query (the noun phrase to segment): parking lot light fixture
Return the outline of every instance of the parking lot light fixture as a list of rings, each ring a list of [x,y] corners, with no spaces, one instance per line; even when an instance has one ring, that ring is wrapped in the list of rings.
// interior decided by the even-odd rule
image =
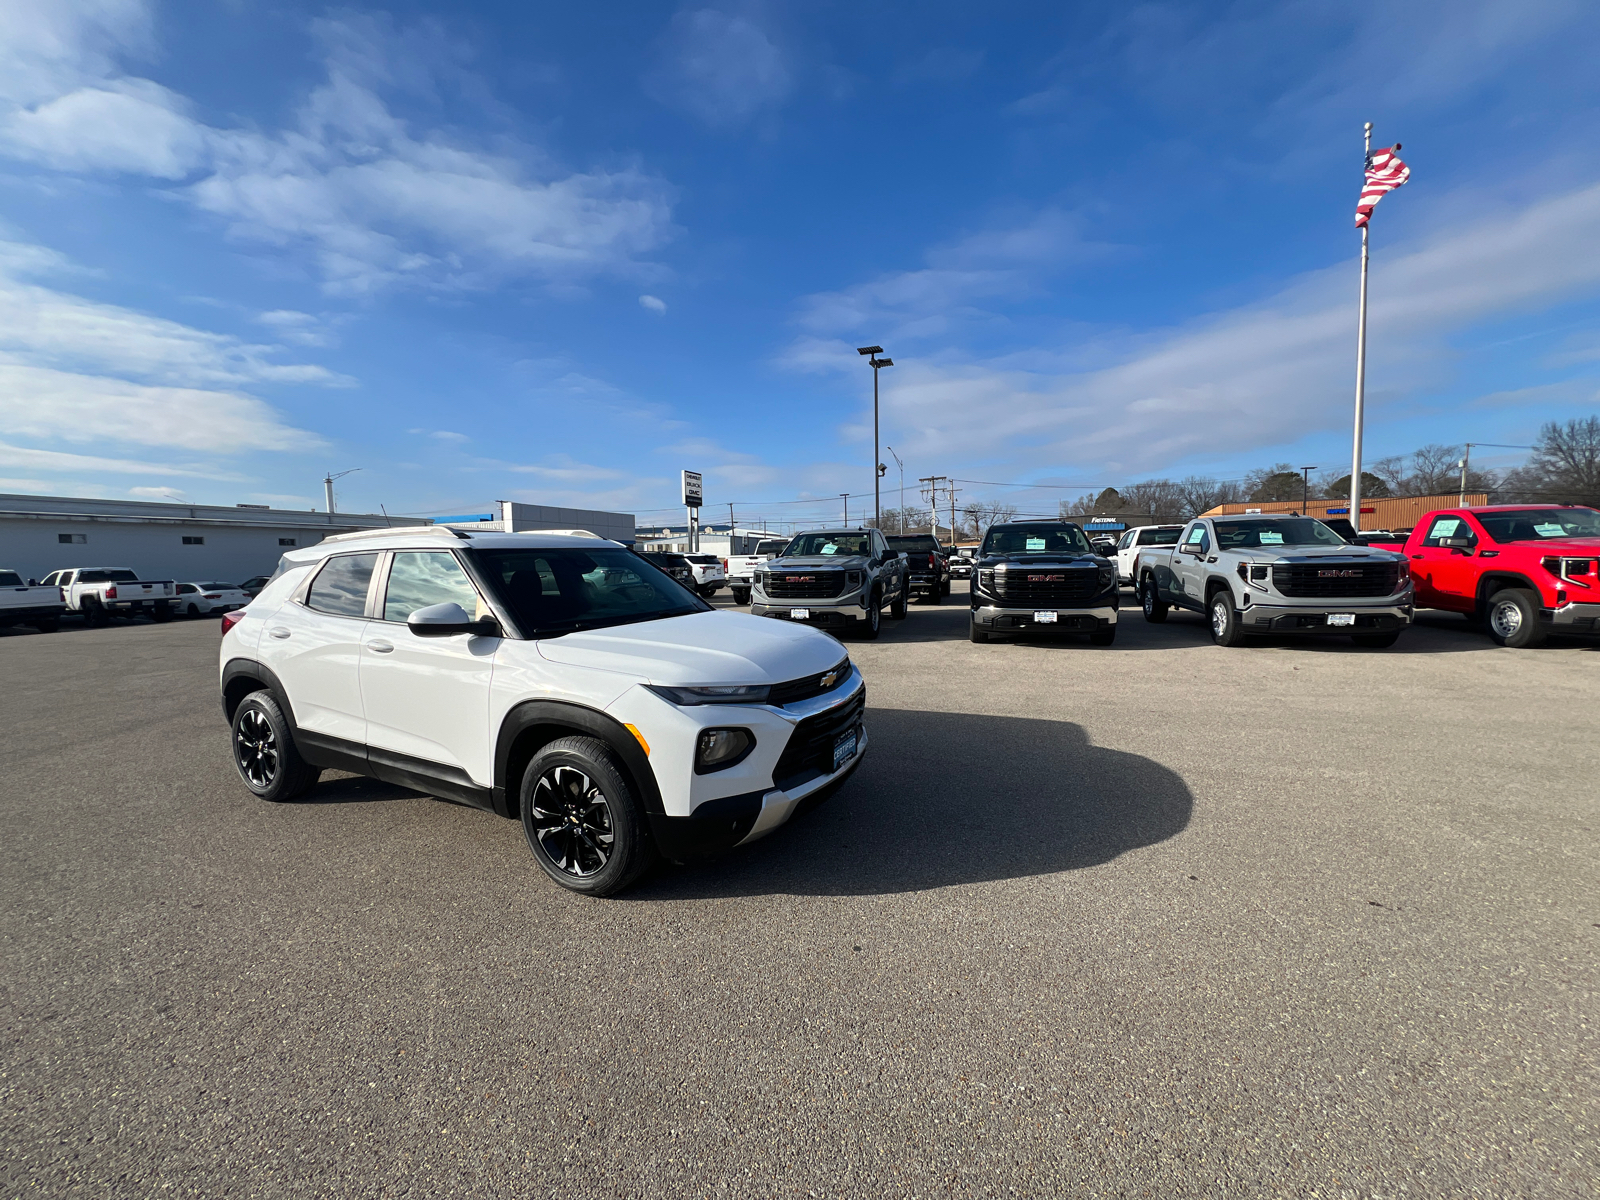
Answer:
[[[873,370],[874,394],[874,449],[873,453],[874,475],[874,521],[881,530],[881,495],[880,482],[884,469],[880,463],[879,400],[879,388],[878,373],[882,368],[894,366],[893,359],[880,356],[884,353],[881,346],[858,347],[858,355],[869,356],[869,362]]]

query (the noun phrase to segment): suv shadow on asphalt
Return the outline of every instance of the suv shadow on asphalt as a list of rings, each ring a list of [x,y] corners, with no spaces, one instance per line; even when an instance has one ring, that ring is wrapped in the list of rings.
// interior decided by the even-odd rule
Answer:
[[[1077,724],[1037,719],[874,708],[866,718],[872,746],[863,765],[839,793],[816,810],[800,815],[767,838],[707,864],[663,865],[618,899],[640,901],[770,894],[876,895],[1050,874],[1103,864],[1139,847],[1156,844],[1182,833],[1192,816],[1193,796],[1179,774],[1141,755],[1094,746]]]

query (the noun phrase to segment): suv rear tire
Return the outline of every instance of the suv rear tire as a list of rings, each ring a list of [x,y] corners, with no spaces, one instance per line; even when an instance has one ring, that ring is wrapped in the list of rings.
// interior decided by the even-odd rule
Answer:
[[[1158,597],[1154,577],[1147,574],[1138,590],[1146,621],[1153,623],[1161,623],[1166,621],[1170,606]]]
[[[1486,624],[1489,635],[1497,644],[1510,648],[1531,648],[1543,643],[1548,632],[1540,621],[1540,604],[1537,594],[1528,589],[1508,588],[1497,592],[1490,598],[1486,615]]]
[[[533,858],[551,879],[568,890],[597,897],[613,895],[633,883],[655,860],[655,848],[649,837],[642,810],[614,752],[603,742],[593,737],[573,736],[552,740],[533,757],[524,773],[519,794],[522,824]]]
[[[233,714],[231,744],[235,766],[246,787],[259,798],[272,803],[281,803],[295,799],[311,790],[320,779],[321,769],[305,762],[295,746],[289,724],[280,706],[270,691],[260,690],[246,695]]]

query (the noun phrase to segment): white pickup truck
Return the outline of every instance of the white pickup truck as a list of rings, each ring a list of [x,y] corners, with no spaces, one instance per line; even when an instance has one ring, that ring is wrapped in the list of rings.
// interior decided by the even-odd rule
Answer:
[[[130,568],[76,568],[57,571],[46,577],[43,584],[62,588],[68,610],[82,615],[90,625],[101,625],[114,616],[150,615],[157,622],[170,621],[177,588],[175,581],[141,581]]]
[[[0,628],[27,624],[42,632],[55,632],[59,626],[59,619],[66,607],[62,589],[53,586],[31,585],[25,582],[17,572],[0,568]]]
[[[749,604],[756,569],[760,565],[781,555],[791,539],[785,538],[761,539],[757,544],[755,553],[749,555],[731,556],[725,561],[725,574],[737,605]]]
[[[1386,551],[1352,546],[1318,519],[1291,514],[1254,514],[1198,518],[1184,527],[1175,546],[1140,546],[1133,569],[1146,620],[1164,622],[1171,606],[1204,614],[1216,644],[1237,647],[1251,634],[1289,633],[1350,636],[1358,646],[1391,646],[1414,619],[1413,586],[1405,557]]]

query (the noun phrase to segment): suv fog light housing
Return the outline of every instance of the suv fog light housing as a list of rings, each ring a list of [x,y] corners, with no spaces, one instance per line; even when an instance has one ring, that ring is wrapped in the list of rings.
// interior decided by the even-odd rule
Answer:
[[[731,767],[744,759],[755,745],[755,739],[747,729],[712,729],[701,732],[698,739],[695,760],[695,774],[704,774]]]

